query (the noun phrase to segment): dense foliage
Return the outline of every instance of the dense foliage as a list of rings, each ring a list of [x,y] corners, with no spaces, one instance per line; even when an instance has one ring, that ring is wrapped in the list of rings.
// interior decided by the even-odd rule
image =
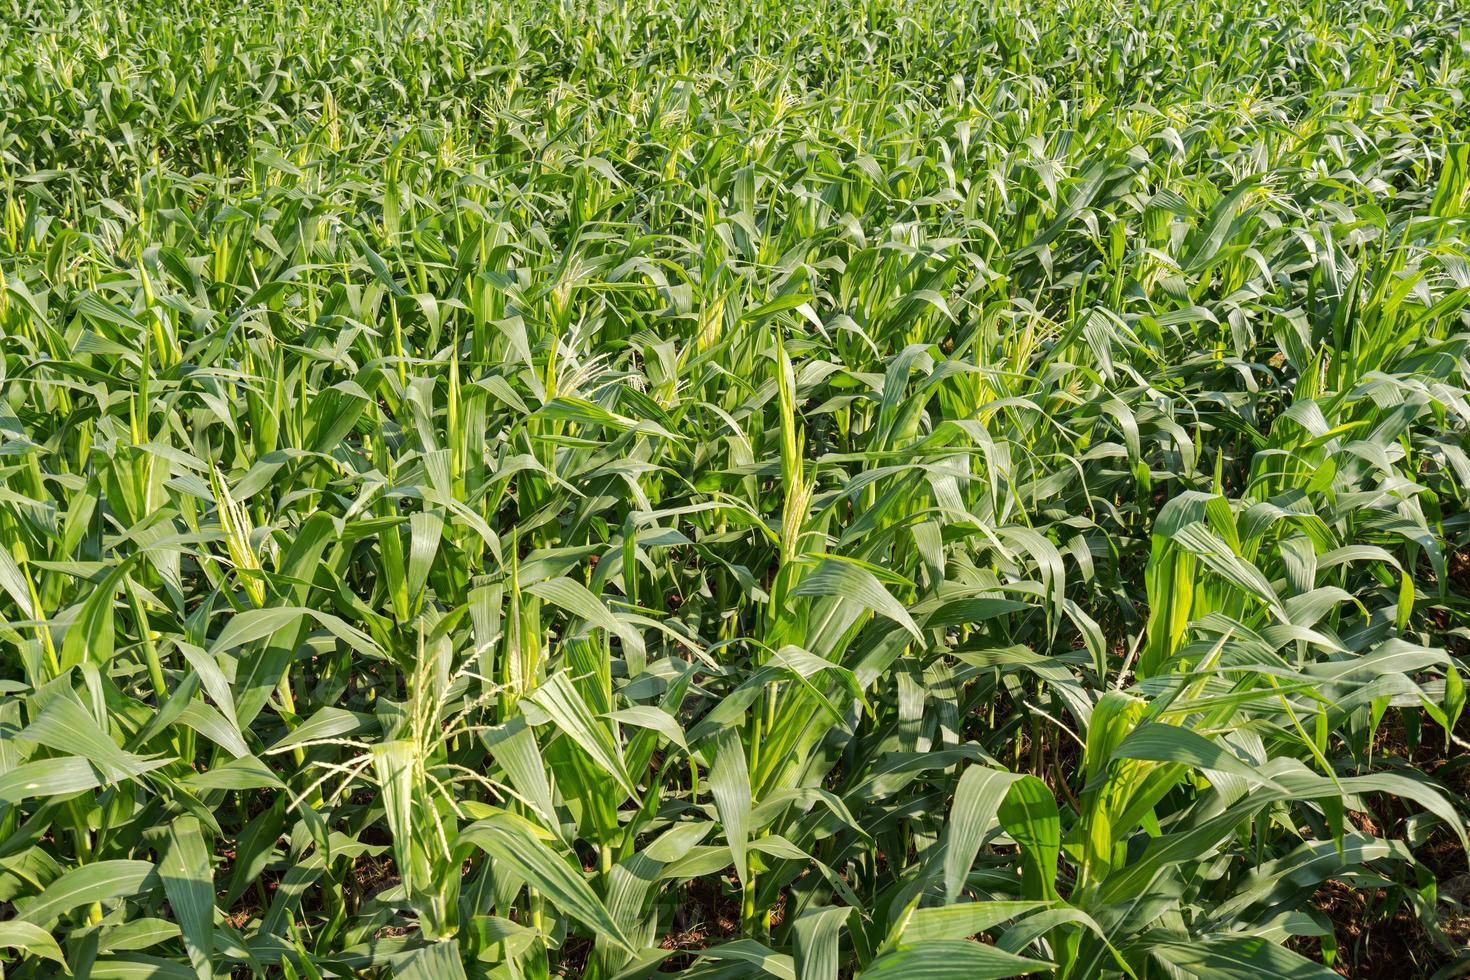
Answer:
[[[6,0],[0,27],[0,934],[14,975],[149,976],[698,977],[1312,977],[1369,968],[1371,920],[1418,936],[1394,963],[1399,976],[1454,969],[1452,879],[1464,874],[1463,656],[1470,636],[1470,148],[1470,17],[1458,0],[522,0],[421,2]],[[1324,899],[1360,901],[1349,923]]]

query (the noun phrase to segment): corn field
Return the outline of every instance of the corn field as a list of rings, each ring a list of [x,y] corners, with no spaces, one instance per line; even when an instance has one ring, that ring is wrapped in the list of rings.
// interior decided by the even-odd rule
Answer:
[[[1453,977],[1470,968],[1466,672],[1470,646],[1470,9],[1457,0],[315,0],[0,0],[0,968],[11,977],[745,978],[898,980]]]

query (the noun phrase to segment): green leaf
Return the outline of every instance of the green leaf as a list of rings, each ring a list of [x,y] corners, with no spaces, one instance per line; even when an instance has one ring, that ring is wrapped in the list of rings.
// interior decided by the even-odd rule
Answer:
[[[554,578],[535,583],[527,587],[526,591],[543,599],[584,620],[591,625],[605,630],[620,638],[632,655],[641,657],[645,649],[642,634],[630,624],[609,610],[607,606],[584,586],[568,578]]]
[[[709,787],[724,830],[737,875],[744,886],[750,884],[750,870],[746,856],[751,828],[752,792],[748,767],[743,745],[735,728],[725,728],[716,736],[714,761],[709,773]]]
[[[42,760],[24,764],[0,776],[0,802],[15,805],[29,798],[64,795],[92,789],[101,785],[106,777],[90,759],[73,756]],[[172,760],[164,759],[141,764],[138,769],[139,773],[165,766]]]
[[[857,975],[865,980],[880,978],[899,980],[995,980],[1038,972],[1050,968],[1052,964],[1018,956],[978,942],[943,940],[934,940],[882,954]]]
[[[953,905],[965,884],[980,847],[991,828],[997,825],[996,817],[1002,802],[1019,776],[1005,771],[972,765],[967,767],[960,777],[944,832],[944,885],[946,905]]]
[[[637,792],[622,756],[621,750],[605,724],[599,721],[563,672],[549,678],[528,696],[528,700],[544,711],[558,729],[573,741],[592,758],[602,771],[614,778],[627,795],[636,796]]]
[[[174,916],[182,931],[185,947],[197,975],[206,980],[213,975],[212,965],[214,954],[214,885],[209,853],[198,821],[191,815],[176,817],[170,824],[157,869]]]
[[[1113,758],[1127,758],[1180,764],[1201,769],[1208,769],[1235,775],[1254,783],[1274,786],[1273,781],[1263,775],[1256,769],[1225,750],[1211,740],[1191,730],[1177,726],[1154,723],[1138,725],[1113,752]]]
[[[885,616],[902,626],[917,639],[921,638],[920,631],[907,611],[882,585],[870,571],[848,562],[826,559],[815,570],[803,577],[791,594],[795,596],[832,596],[853,601],[862,607]]]
[[[840,965],[839,934],[853,910],[845,907],[824,907],[806,911],[792,923],[794,938],[795,980],[837,980]]]
[[[1007,921],[1043,907],[1044,903],[1020,901],[979,901],[913,910],[899,925],[898,939],[901,945],[911,946],[938,940],[960,940],[975,936]]]
[[[61,965],[63,969],[67,969],[67,965],[61,949],[51,934],[30,921],[12,920],[0,923],[0,947],[19,949],[29,956],[51,960]]]
[[[755,940],[741,939],[706,948],[701,951],[701,957],[714,960],[731,960],[748,964],[779,980],[798,980],[791,956],[774,951]]]
[[[44,745],[69,755],[84,757],[100,770],[109,783],[139,775],[154,767],[149,760],[124,751],[103,731],[90,713],[67,691],[61,696],[52,699],[34,720],[19,734],[24,740]]]
[[[1000,807],[999,817],[1006,830],[1022,849],[1020,854],[1023,873],[1023,891],[1026,897],[1047,900],[1058,900],[1055,883],[1061,846],[1060,821],[1056,803],[1049,788],[1037,776],[1025,775],[1015,780]]]
[[[153,864],[146,861],[116,859],[99,861],[72,868],[47,886],[37,897],[16,901],[17,919],[44,927],[50,927],[64,914],[80,906],[135,895],[156,886],[158,877]]]
[[[1265,939],[1251,936],[1213,938],[1185,943],[1159,942],[1149,946],[1150,954],[1164,962],[1202,977],[1218,977],[1224,980],[1326,980],[1338,976],[1335,972]]]
[[[457,942],[444,940],[426,944],[419,948],[394,956],[390,961],[394,976],[400,980],[462,980],[466,977]]]
[[[460,842],[478,846],[532,885],[552,902],[555,907],[595,930],[630,954],[637,948],[624,934],[582,876],[532,835],[521,829],[490,821],[480,821],[462,830]]]

